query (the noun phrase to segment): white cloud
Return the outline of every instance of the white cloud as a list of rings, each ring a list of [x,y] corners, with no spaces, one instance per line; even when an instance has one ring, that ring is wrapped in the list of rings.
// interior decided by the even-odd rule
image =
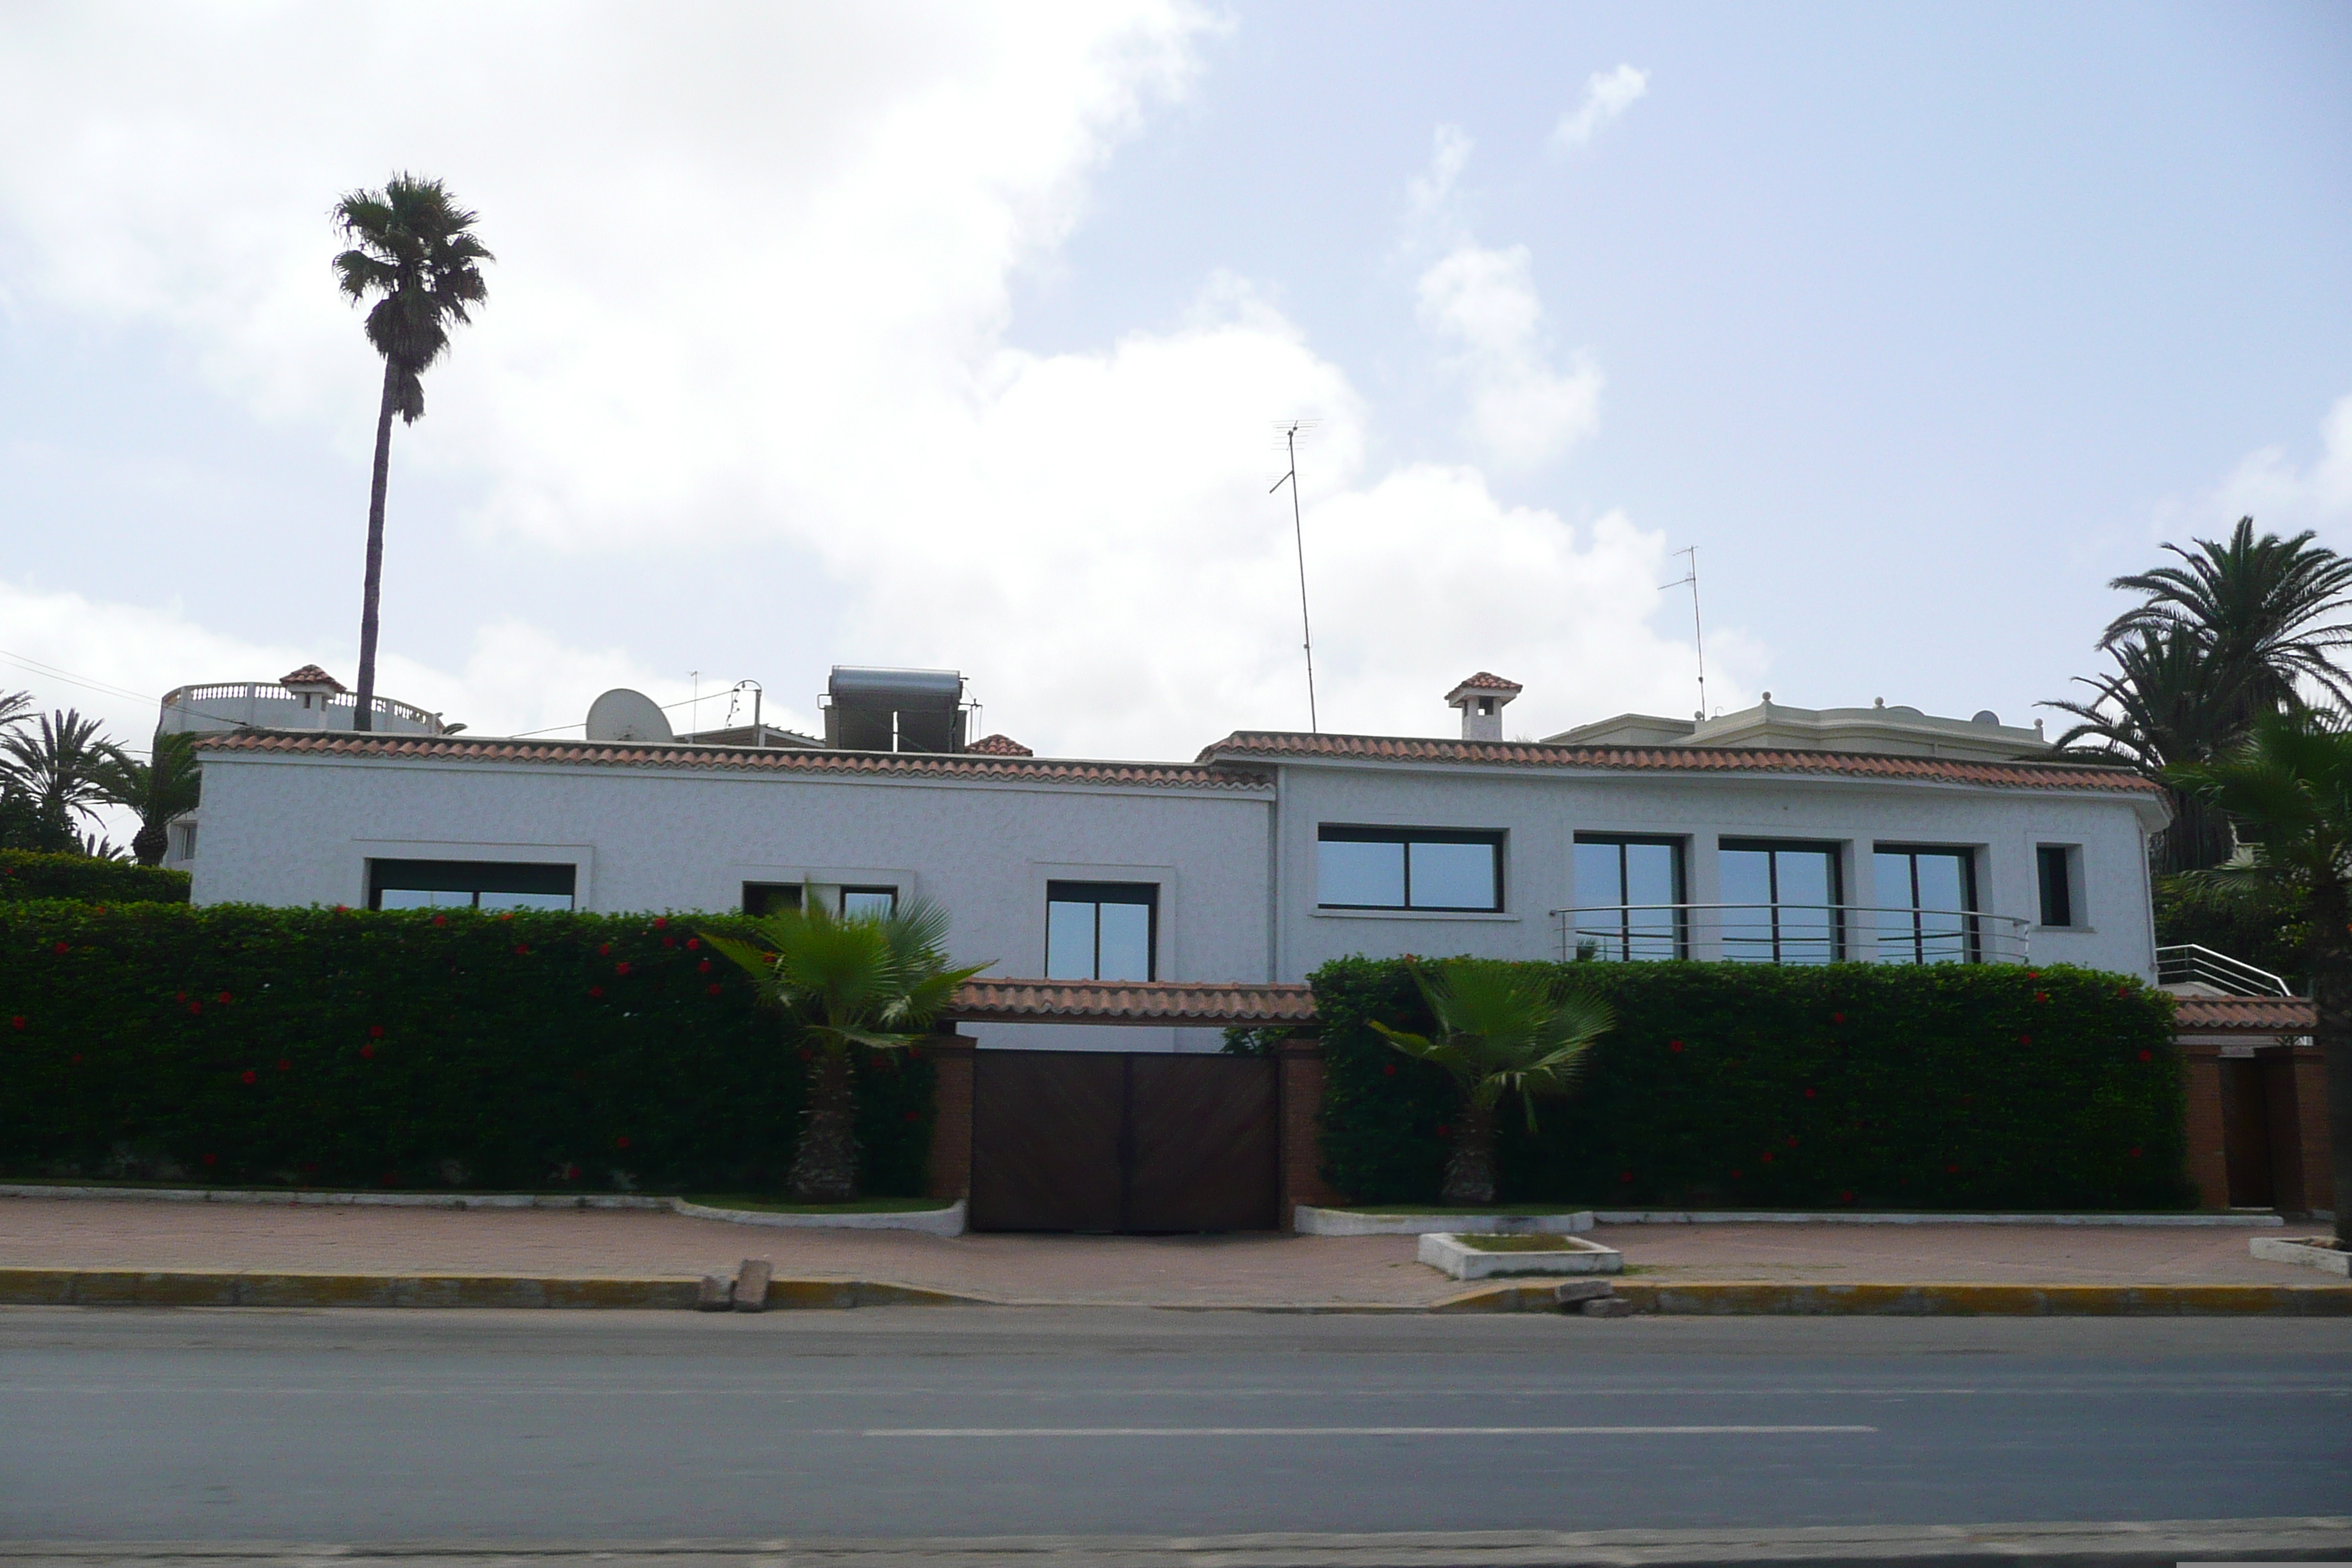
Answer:
[[[2263,531],[2286,533],[2352,522],[2352,395],[2339,398],[2320,421],[2321,452],[2309,467],[2298,470],[2283,445],[2269,446],[2249,454],[2200,506],[2200,515],[2210,520],[2209,528],[2225,528],[2242,516],[2253,516]]]
[[[1612,71],[1595,73],[1588,79],[1585,96],[1577,108],[1563,114],[1552,132],[1549,145],[1555,153],[1573,152],[1589,145],[1601,129],[1619,117],[1647,91],[1648,73],[1622,63]]]
[[[1182,755],[1231,727],[1304,723],[1287,499],[1267,496],[1267,423],[1295,414],[1322,420],[1301,460],[1327,726],[1442,731],[1445,687],[1481,666],[1528,682],[1528,722],[1550,729],[1629,705],[1676,710],[1686,648],[1649,631],[1662,540],[1613,515],[1586,529],[1498,501],[1471,469],[1370,470],[1367,409],[1347,376],[1241,279],[1213,277],[1183,321],[1081,353],[1033,354],[1008,341],[1012,279],[1047,259],[1083,214],[1087,180],[1153,106],[1187,90],[1203,16],[1174,0],[983,9],[951,5],[653,12],[629,7],[157,10],[131,33],[75,8],[13,14],[0,55],[0,274],[20,305],[154,329],[197,357],[225,398],[364,454],[376,382],[356,318],[331,291],[324,209],[338,191],[405,166],[441,175],[475,207],[496,252],[489,304],[427,381],[428,418],[396,437],[396,458],[478,498],[463,531],[429,536],[403,514],[402,549],[455,558],[474,543],[590,557],[652,584],[709,568],[690,544],[723,540],[732,571],[760,574],[769,555],[817,564],[817,577],[777,584],[779,605],[822,605],[841,661],[955,663],[974,674],[992,727],[1065,753]],[[436,664],[386,653],[382,689],[493,731],[574,722],[597,689],[636,684],[667,702],[700,628],[680,613],[582,635],[519,578],[516,610]],[[1601,373],[1581,360],[1554,371],[1526,250],[1486,250],[1464,233],[1421,279],[1420,310],[1468,395],[1470,434],[1499,463],[1539,463],[1594,429]],[[325,652],[215,630],[182,613],[15,592],[0,604],[0,644],[147,692],[194,679],[268,679]],[[1470,149],[1443,132],[1419,201],[1440,222]]]

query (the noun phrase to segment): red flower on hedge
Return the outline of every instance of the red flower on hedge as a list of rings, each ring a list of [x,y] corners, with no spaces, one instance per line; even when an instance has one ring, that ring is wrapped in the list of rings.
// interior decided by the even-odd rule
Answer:
[[[615,1149],[625,1150],[630,1146],[630,1139],[624,1134],[615,1138]]]
[[[498,918],[502,921],[510,921],[513,917],[510,911],[499,913]]]
[[[75,1052],[69,1058],[69,1065],[80,1065],[84,1058],[82,1053]]]
[[[18,1015],[12,1016],[11,1022],[14,1028],[21,1030],[26,1027],[26,1019],[25,1016]]]
[[[1679,1053],[1683,1051],[1685,1046],[1681,1040],[1675,1039],[1669,1042],[1668,1048],[1671,1053]]]
[[[371,1025],[368,1030],[369,1037],[373,1039],[383,1037],[385,1032],[384,1027],[380,1025]]]
[[[218,1004],[225,1005],[229,1005],[232,1001],[232,994],[226,991],[222,991],[217,995],[216,1000]]]
[[[2048,993],[2037,991],[2033,996],[2033,1001],[2038,1004],[2046,1004],[2049,1000]]]
[[[1840,1202],[1844,1203],[1853,1203],[1855,1194],[1851,1191],[1842,1191],[1840,1194]]]
[[[247,1069],[241,1075],[241,1081],[246,1084],[250,1085],[257,1082],[257,1073],[252,1069]]]
[[[919,1122],[920,1119],[920,1112],[914,1110],[909,1110],[905,1113],[904,1120],[909,1123]]]
[[[1950,1163],[1946,1166],[1946,1174],[1958,1174],[1960,1168],[1958,1163]]]
[[[1450,1136],[1451,1131],[1450,1125],[1444,1124],[1439,1124],[1435,1129],[1435,1135],[1442,1138]]]
[[[1767,1152],[1760,1154],[1761,1163],[1769,1164],[1774,1163],[1775,1157],[1773,1153]]]
[[[1832,1016],[1832,1024],[1843,1025],[1845,1021],[1845,1016],[1841,1012],[1833,1012]]]
[[[530,951],[527,943],[515,945],[514,951],[515,954],[520,956],[528,956]]]
[[[2039,976],[2039,971],[2028,970],[2025,977],[2030,980],[2038,980]]]
[[[719,984],[714,982],[708,985],[707,994],[714,996],[720,994],[722,988]]]
[[[1786,1141],[1787,1146],[1792,1148],[1798,1147],[1799,1142],[1799,1139],[1794,1135],[1787,1137]]]
[[[69,944],[62,941],[54,943],[53,951],[56,954],[64,955],[70,951]]]
[[[1814,1089],[1808,1087],[1803,1091],[1803,1097],[1809,1100],[1816,1098],[1816,1092]]]
[[[2134,1146],[2129,1151],[2129,1157],[2136,1159],[2141,1158],[2143,1152],[2141,1147]]]
[[[1383,1076],[1395,1076],[1398,1070],[1397,1065],[1391,1063],[1383,1066]]]
[[[690,951],[699,949],[699,938],[689,938],[687,942],[686,946]]]
[[[599,985],[592,985],[589,989],[589,994],[592,998],[601,998],[604,994],[603,988]]]
[[[662,944],[665,949],[671,949],[676,947],[676,938],[665,936],[662,940]]]
[[[2152,1061],[2152,1051],[2144,1048],[2138,1054],[2138,1059],[2143,1062]]]
[[[191,1001],[187,1005],[187,1011],[192,1015],[197,1015],[201,1013],[202,1005],[198,1002]]]
[[[277,1070],[283,1072],[289,1071],[292,1065],[289,1059],[281,1058],[276,1063]]]
[[[1628,1170],[1621,1174],[1621,1183],[1625,1183],[1630,1184],[1633,1179],[1633,1173]]]
[[[447,922],[447,917],[444,915],[435,915],[432,920],[432,923],[436,926],[446,926]]]
[[[713,967],[713,962],[708,959],[700,960],[698,965],[698,971],[701,973],[709,973]]]
[[[207,1167],[216,1163],[216,1154],[210,1152],[206,1152],[201,1156],[202,1163]]]
[[[2029,1047],[2032,1044],[2032,1037],[2029,1034],[2021,1034],[2019,1037],[2019,1045]]]
[[[598,951],[599,956],[609,956],[611,952],[611,945],[608,942],[599,945]]]
[[[364,1058],[373,1058],[376,1054],[376,1048],[373,1044],[361,1047],[360,1055]]]
[[[661,917],[656,917],[652,922],[655,929],[659,930],[667,928],[667,919]]]
[[[628,962],[623,961],[615,963],[615,973],[621,975],[629,974],[631,966]]]

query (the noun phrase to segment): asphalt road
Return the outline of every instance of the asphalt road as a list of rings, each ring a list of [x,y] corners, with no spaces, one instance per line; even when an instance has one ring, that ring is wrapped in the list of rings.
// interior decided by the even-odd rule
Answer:
[[[527,1540],[1641,1528],[2238,1518],[2352,1512],[2352,1321],[1412,1318],[912,1309],[742,1317],[624,1313],[157,1311],[0,1309],[0,1540]]]

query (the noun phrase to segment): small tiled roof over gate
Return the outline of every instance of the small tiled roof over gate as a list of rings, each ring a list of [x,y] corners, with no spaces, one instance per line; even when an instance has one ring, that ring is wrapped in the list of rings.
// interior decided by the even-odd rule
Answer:
[[[1306,984],[1153,982],[1118,983],[1073,980],[980,979],[966,984],[942,1016],[954,1021],[1220,1026],[1311,1026],[1316,1018],[1313,991]]]
[[[2178,998],[2175,1009],[2176,1034],[2200,1036],[2238,1034],[2269,1036],[2303,1035],[2311,1033],[2316,1026],[2315,1005],[2308,998],[2280,996],[2247,997],[2191,997]]]

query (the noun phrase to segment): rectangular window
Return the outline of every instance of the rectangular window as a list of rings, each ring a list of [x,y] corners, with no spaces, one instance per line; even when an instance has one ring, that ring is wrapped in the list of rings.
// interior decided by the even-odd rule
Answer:
[[[747,882],[742,885],[741,907],[745,914],[757,917],[801,908],[803,895],[802,884],[783,884]]]
[[[381,910],[455,907],[569,910],[573,909],[576,868],[572,864],[466,861],[373,859],[368,862],[368,908]]]
[[[1322,826],[1318,834],[1318,902],[1322,908],[1420,910],[1461,912],[1490,912],[1503,910],[1502,833],[1490,831]]]
[[[1621,961],[1677,960],[1688,954],[1683,842],[1675,838],[1578,834],[1575,839],[1575,947],[1594,942],[1599,958]]]
[[[1728,960],[1785,963],[1822,963],[1843,961],[1845,953],[1839,847],[1832,844],[1726,838],[1720,842],[1718,858],[1725,957]]]
[[[1973,852],[1964,848],[1916,847],[1881,845],[1875,847],[1874,865],[1878,906],[1878,956],[1881,962],[1924,963],[1973,963],[1980,960]]]
[[[844,917],[877,916],[887,919],[895,912],[898,890],[894,887],[845,887],[840,889],[839,911]]]
[[[2073,927],[2077,923],[2074,891],[2075,850],[2067,846],[2041,846],[2037,847],[2040,922],[2043,927]]]
[[[1147,883],[1053,881],[1047,884],[1046,977],[1116,981],[1149,981],[1156,978],[1156,921],[1158,885]]]

